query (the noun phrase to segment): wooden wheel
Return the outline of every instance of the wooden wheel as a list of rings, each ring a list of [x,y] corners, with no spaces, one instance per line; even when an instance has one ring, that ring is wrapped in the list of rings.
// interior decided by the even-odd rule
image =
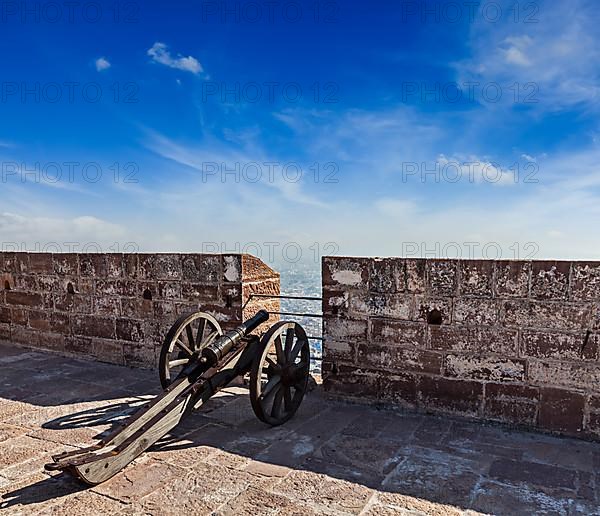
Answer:
[[[309,343],[304,329],[298,323],[282,321],[276,324],[262,337],[260,351],[253,361],[250,376],[250,397],[253,409],[258,418],[262,421],[273,426],[279,425],[290,419],[298,409],[306,392],[309,375],[310,363],[310,352]]]
[[[217,320],[209,314],[201,312],[191,312],[180,317],[170,329],[166,336],[161,350],[159,362],[159,374],[162,387],[166,389],[181,372],[193,356],[223,334],[222,330]]]

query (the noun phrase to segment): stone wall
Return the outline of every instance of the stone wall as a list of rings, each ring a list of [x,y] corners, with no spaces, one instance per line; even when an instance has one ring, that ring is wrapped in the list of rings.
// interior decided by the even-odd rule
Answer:
[[[600,438],[600,262],[536,261],[482,261],[325,257],[323,261],[324,356],[323,371],[325,388],[339,395],[390,402],[407,408],[456,414],[469,417],[503,422],[588,438]]]
[[[248,255],[168,254],[62,254],[40,253],[0,253],[0,270],[2,278],[0,294],[0,338],[31,347],[89,356],[103,361],[134,366],[155,366],[165,334],[180,314],[200,308],[216,317],[225,329],[235,327],[242,319],[242,306],[251,293],[279,294],[279,275],[256,258]],[[278,310],[278,300],[252,300],[243,312],[246,317],[262,306],[266,306],[274,311]]]

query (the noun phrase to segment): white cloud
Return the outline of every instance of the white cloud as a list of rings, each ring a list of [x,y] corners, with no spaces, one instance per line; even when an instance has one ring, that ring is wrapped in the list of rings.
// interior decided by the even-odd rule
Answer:
[[[600,77],[597,72],[597,64],[600,59],[600,34],[597,29],[600,22],[600,13],[595,2],[588,0],[571,0],[567,2],[540,2],[539,23],[518,23],[510,16],[492,27],[482,14],[472,26],[469,41],[471,57],[457,64],[458,79],[460,83],[475,82],[482,84],[497,83],[506,91],[502,101],[513,102],[516,83],[519,87],[521,100],[527,99],[528,106],[537,110],[556,111],[582,103],[600,107]],[[498,0],[504,12],[509,12],[514,3],[510,0]]]
[[[509,45],[508,49],[504,49],[506,62],[510,64],[515,64],[521,66],[528,66],[532,64],[528,57],[526,55],[526,48],[532,44],[532,39],[528,36],[521,36],[519,37],[510,37],[506,38],[505,43]]]
[[[441,179],[451,183],[456,182],[484,184],[489,184],[495,186],[502,186],[517,185],[519,177],[513,170],[507,169],[498,164],[487,159],[475,155],[463,156],[460,155],[448,157],[441,153],[436,160],[438,170],[437,171]]]
[[[96,69],[99,72],[103,71],[111,67],[111,63],[104,57],[99,57],[101,58],[96,59],[95,63]]]
[[[194,74],[197,74],[203,71],[203,69],[199,61],[192,56],[184,57],[178,54],[177,58],[172,56],[166,44],[161,42],[155,42],[151,48],[146,53],[156,62],[172,68],[190,72]]]
[[[101,250],[108,252],[115,242],[123,242],[126,237],[126,232],[123,227],[92,216],[79,216],[68,218],[23,215],[12,212],[0,212],[0,236],[2,244],[4,250],[22,250],[37,251],[41,250],[56,251],[81,251],[87,246],[88,250]]]

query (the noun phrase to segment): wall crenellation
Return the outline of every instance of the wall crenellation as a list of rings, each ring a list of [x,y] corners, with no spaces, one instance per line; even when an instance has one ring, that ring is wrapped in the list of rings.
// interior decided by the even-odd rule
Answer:
[[[573,435],[600,438],[600,262],[523,261],[327,257],[323,259],[323,301],[324,323],[323,374],[325,388],[340,395],[391,402],[407,408],[453,413],[476,418],[506,422]]]
[[[201,309],[214,315],[224,328],[229,329],[242,321],[242,306],[251,292],[279,294],[279,275],[259,260],[247,255],[172,254],[84,254],[0,253],[0,338],[32,347],[89,356],[103,361],[134,366],[154,366],[165,335],[169,328],[183,312]],[[246,316],[259,307],[259,303],[251,301],[245,311]],[[279,306],[277,299],[261,303],[277,311]]]

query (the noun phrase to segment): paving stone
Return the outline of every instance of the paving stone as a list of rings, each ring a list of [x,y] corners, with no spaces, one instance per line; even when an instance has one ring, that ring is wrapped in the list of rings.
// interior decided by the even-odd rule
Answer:
[[[323,445],[320,449],[313,454],[317,458],[322,459],[326,462],[346,467],[351,470],[361,470],[367,473],[376,474],[384,477],[393,470],[403,458],[396,454],[399,447],[397,442],[389,441],[382,438],[377,439],[375,447],[373,439],[350,436],[336,436]]]
[[[416,498],[402,494],[396,493],[378,492],[371,502],[373,507],[377,509],[381,508],[385,511],[381,514],[419,515],[442,516],[457,516],[462,514],[462,511],[454,507],[425,499]],[[370,512],[374,516],[379,513],[375,511]]]
[[[273,464],[266,463],[258,461],[252,461],[245,467],[245,471],[252,474],[265,476],[268,477],[285,477],[291,470],[290,468]]]
[[[27,433],[28,429],[24,427],[17,426],[0,423],[0,442],[2,442],[15,437],[18,437]]]
[[[254,516],[280,514],[281,509],[288,508],[294,504],[287,497],[252,487],[250,487],[216,511],[214,515],[233,516]]]
[[[489,474],[491,478],[504,482],[516,484],[524,482],[531,483],[534,485],[552,488],[561,488],[575,490],[576,486],[577,473],[573,470],[569,470],[564,468],[538,463],[529,462],[522,460],[517,461],[504,458],[495,460],[491,467]]]
[[[94,492],[104,495],[126,502],[138,501],[143,497],[154,491],[167,482],[171,481],[175,478],[186,475],[187,471],[172,465],[146,458],[145,461],[132,464],[127,467],[120,473],[102,484],[92,488]]]
[[[327,476],[304,471],[292,471],[285,479],[274,487],[272,490],[313,507],[353,514],[359,514],[373,493],[370,489],[348,482],[327,477]]]
[[[62,498],[81,491],[85,488],[81,483],[70,477],[62,475],[54,477],[39,472],[32,476],[12,482],[7,486],[0,488],[0,509],[8,509],[7,514],[36,514],[55,503],[60,502]]]
[[[477,490],[476,497],[471,505],[472,509],[486,513],[501,516],[505,515],[526,514],[568,515],[569,500],[565,498],[558,498],[526,485],[509,486],[493,482],[484,482]]]
[[[470,461],[435,450],[417,447],[406,447],[401,453],[406,457],[386,479],[383,484],[383,489],[425,499],[434,500],[439,503],[462,507],[466,507],[470,499],[472,492],[480,478],[479,466],[477,462]]]
[[[38,513],[40,516],[45,515],[52,515],[87,514],[122,514],[128,507],[128,505],[105,496],[100,495],[90,491],[66,496],[57,503],[53,503]]]
[[[185,475],[176,476],[147,496],[141,501],[142,508],[152,514],[208,514],[215,510],[244,491],[250,483],[250,477],[247,473],[230,470],[224,467],[202,464],[198,464],[191,475],[186,471]]]
[[[3,442],[0,448],[0,473],[7,478],[15,478],[4,473],[7,469],[16,465],[28,462],[40,456],[46,456],[52,450],[56,448],[56,443],[49,442],[24,435],[25,436],[16,437]]]

